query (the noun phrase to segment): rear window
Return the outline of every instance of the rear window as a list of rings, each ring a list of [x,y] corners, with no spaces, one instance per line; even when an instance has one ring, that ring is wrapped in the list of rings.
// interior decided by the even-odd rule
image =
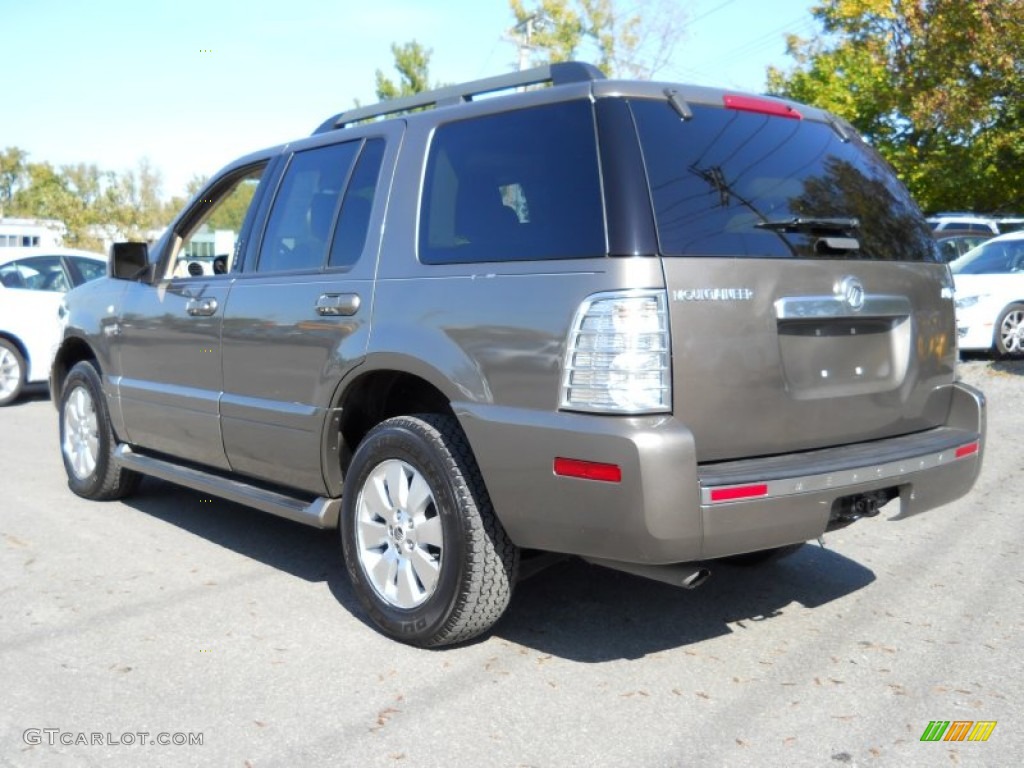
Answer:
[[[431,264],[591,257],[605,255],[606,245],[593,111],[588,101],[574,101],[457,121],[442,125],[435,132],[427,162],[419,236],[420,261]]]
[[[910,196],[882,158],[856,136],[845,142],[829,124],[693,104],[693,119],[683,120],[666,101],[636,100],[631,103],[640,136],[655,211],[660,247],[664,255],[867,259],[897,261],[938,261],[930,229]],[[800,224],[786,228],[784,222],[800,219]],[[856,218],[856,227],[838,225]]]

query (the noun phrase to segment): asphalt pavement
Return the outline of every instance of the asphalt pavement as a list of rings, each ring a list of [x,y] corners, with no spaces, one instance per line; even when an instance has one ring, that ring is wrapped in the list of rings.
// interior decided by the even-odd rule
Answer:
[[[716,566],[708,583],[692,593],[568,559],[518,584],[510,610],[489,636],[462,647],[424,652],[392,642],[370,627],[347,582],[335,536],[151,479],[124,503],[79,500],[67,488],[58,450],[56,411],[43,395],[0,411],[0,765],[15,766],[559,766],[1018,766],[1024,753],[1024,555],[1024,364],[975,359],[961,365],[963,376],[988,394],[990,431],[982,477],[968,498],[907,520],[891,522],[889,511],[826,537],[826,548],[809,544],[789,559],[756,568]],[[932,721],[994,723],[986,741],[920,741]]]

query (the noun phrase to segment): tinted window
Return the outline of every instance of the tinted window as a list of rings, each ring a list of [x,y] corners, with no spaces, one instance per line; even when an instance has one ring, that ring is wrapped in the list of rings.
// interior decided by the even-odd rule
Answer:
[[[831,257],[913,261],[938,259],[930,231],[909,194],[879,155],[856,137],[845,143],[830,125],[729,109],[693,105],[693,118],[685,121],[664,101],[633,101],[632,107],[639,131],[655,209],[660,246],[665,255],[780,257]],[[758,226],[796,219],[859,219],[860,228],[849,232],[796,232]],[[860,243],[857,250],[833,249],[829,235],[852,236]]]
[[[361,152],[345,194],[332,245],[329,260],[330,267],[350,267],[358,261],[366,242],[371,210],[376,190],[385,144],[382,139],[374,139],[366,142]]]
[[[325,263],[329,241],[342,190],[361,142],[355,141],[296,152],[288,167],[271,211],[261,247],[256,272],[263,272],[319,268]]]
[[[444,124],[437,129],[430,150],[426,173],[419,236],[420,260],[426,263],[444,263],[573,258],[605,255],[606,250],[593,114],[589,102],[575,101]]]

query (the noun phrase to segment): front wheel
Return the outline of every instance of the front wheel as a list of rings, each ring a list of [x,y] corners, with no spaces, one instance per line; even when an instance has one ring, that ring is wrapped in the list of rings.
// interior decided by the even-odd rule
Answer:
[[[114,457],[116,443],[98,373],[90,361],[76,363],[64,380],[60,408],[60,444],[69,487],[76,494],[88,499],[103,500],[122,498],[136,489],[140,475],[120,466]]]
[[[385,633],[404,642],[424,647],[445,645],[465,641],[486,631],[500,618],[509,603],[520,556],[495,515],[475,459],[456,420],[449,416],[425,414],[391,418],[372,429],[358,446],[345,478],[340,528],[345,561],[354,589],[375,624]]]
[[[5,339],[0,338],[0,407],[5,406],[13,402],[20,396],[25,384],[27,367],[25,361],[18,348],[13,344]]]
[[[1000,316],[996,326],[996,348],[1000,355],[1008,357],[1024,357],[1024,304],[1016,303],[1007,307]]]

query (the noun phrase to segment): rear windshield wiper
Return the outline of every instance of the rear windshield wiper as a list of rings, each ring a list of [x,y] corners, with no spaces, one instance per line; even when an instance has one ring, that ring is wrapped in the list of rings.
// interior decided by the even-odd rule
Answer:
[[[836,233],[845,234],[858,229],[860,225],[859,219],[852,217],[817,218],[813,217],[795,217],[781,220],[757,222],[754,226],[780,232]]]

